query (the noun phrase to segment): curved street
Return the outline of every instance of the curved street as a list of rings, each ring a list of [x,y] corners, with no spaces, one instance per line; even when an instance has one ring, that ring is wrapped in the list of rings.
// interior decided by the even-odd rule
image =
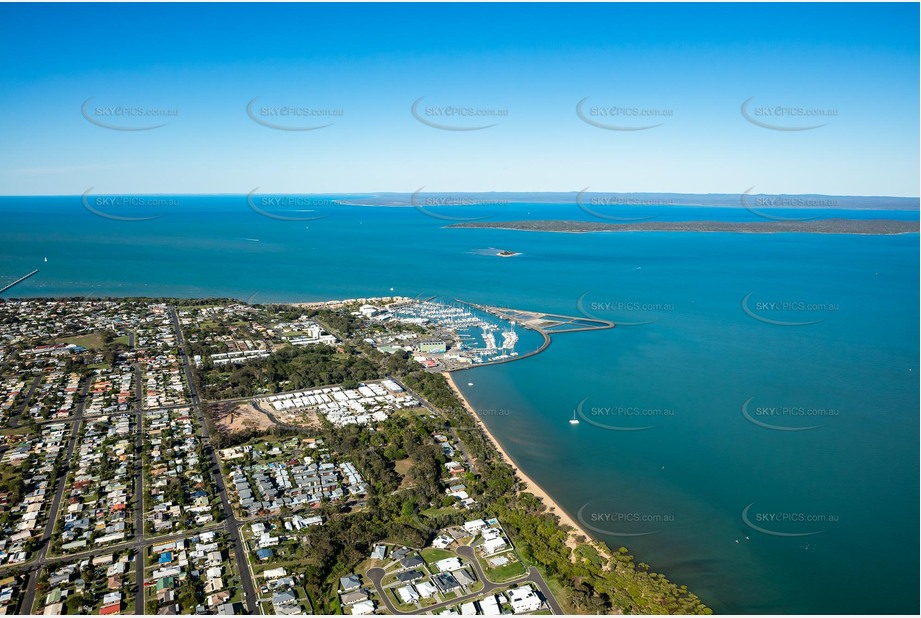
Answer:
[[[472,565],[477,577],[483,584],[483,588],[479,592],[465,594],[465,595],[413,611],[404,611],[397,609],[381,583],[386,574],[384,568],[376,567],[369,569],[366,573],[389,612],[398,615],[416,615],[422,612],[430,612],[442,609],[482,597],[495,591],[528,583],[534,584],[540,591],[546,605],[553,614],[560,615],[564,613],[561,607],[552,594],[546,582],[537,570],[533,567],[529,567],[528,572],[516,578],[500,583],[493,582],[486,577],[479,562],[476,558],[474,548],[468,545],[464,545],[457,548],[456,553],[466,559]]]

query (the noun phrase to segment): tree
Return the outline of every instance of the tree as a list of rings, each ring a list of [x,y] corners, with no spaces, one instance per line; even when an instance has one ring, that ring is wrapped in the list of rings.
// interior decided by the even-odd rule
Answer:
[[[72,592],[66,599],[65,604],[68,614],[77,614],[82,613],[83,601],[83,596]]]

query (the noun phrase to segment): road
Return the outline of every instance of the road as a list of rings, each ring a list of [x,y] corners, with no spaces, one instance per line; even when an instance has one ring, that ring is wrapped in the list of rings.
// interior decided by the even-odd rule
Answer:
[[[25,564],[8,566],[28,571],[21,611],[28,613],[34,604],[38,577],[41,569],[51,564],[79,559],[126,549],[135,549],[136,587],[134,614],[144,614],[144,555],[146,546],[186,537],[190,531],[169,535],[146,538],[144,531],[143,454],[143,386],[140,368],[136,366],[136,400],[133,408],[137,419],[135,481],[135,538],[123,543],[63,556],[48,557],[48,551],[56,520],[59,514],[67,477],[82,422],[90,418],[83,415],[90,381],[85,381],[74,418],[63,421],[73,423],[65,460],[57,476],[57,487],[39,551]],[[201,401],[192,372],[185,340],[175,307],[169,309],[185,378],[189,389],[190,405],[175,406],[171,408],[189,407],[194,410],[200,425],[204,452],[210,459],[214,487],[221,501],[225,517],[224,522],[198,529],[195,533],[223,528],[231,539],[244,596],[247,614],[259,614],[258,595],[240,529],[244,522],[237,519],[231,505],[205,420]],[[488,580],[476,558],[472,546],[458,547],[458,554],[467,558],[485,588],[480,591],[424,608],[428,612],[477,598],[494,590],[530,582],[540,590],[550,610],[558,615],[563,613],[542,576],[532,566],[526,574],[507,582],[495,583]],[[385,574],[382,569],[370,569],[367,573],[388,609],[395,614],[413,614],[397,610],[384,592],[381,582]],[[474,461],[463,446],[463,442],[451,428],[460,453],[473,469]],[[395,379],[391,377],[433,413],[440,414],[426,400]],[[24,409],[41,380],[39,376],[33,382],[20,412]],[[128,331],[129,346],[133,348],[136,333]],[[239,399],[253,401],[252,396]],[[274,422],[278,422],[270,413],[266,412]]]
[[[257,595],[239,528],[239,523],[236,519],[226,491],[216,454],[211,444],[207,426],[201,408],[201,404],[190,367],[182,331],[175,308],[170,305],[170,312],[181,360],[189,389],[191,404],[198,418],[204,443],[204,450],[211,460],[212,464],[212,477],[225,514],[226,529],[234,545],[234,549],[238,570],[243,588],[246,607],[250,614],[258,614]]]
[[[22,420],[22,416],[25,412],[33,396],[34,392],[38,386],[42,378],[40,373],[33,381],[22,403],[18,408],[15,414],[10,419],[8,425],[10,429],[18,428]]]
[[[135,397],[134,406],[137,422],[136,432],[135,461],[135,537],[143,542],[145,538],[144,521],[143,456],[143,439],[144,435],[143,424],[142,396],[143,392],[142,375],[139,365],[135,364],[134,368],[135,376]],[[144,552],[142,547],[135,555],[135,582],[136,592],[134,614],[143,615],[145,606],[144,567]],[[129,344],[133,349],[133,334],[129,339]]]
[[[144,615],[144,556],[146,546],[188,537],[193,531],[184,531],[176,534],[147,538],[144,531],[143,450],[143,396],[144,390],[140,368],[135,366],[135,393],[134,412],[136,416],[135,503],[134,536],[129,541],[83,552],[51,557],[47,556],[63,496],[81,424],[92,416],[83,416],[90,382],[86,381],[82,389],[74,418],[62,420],[73,424],[65,458],[56,478],[57,488],[50,509],[49,519],[41,540],[41,547],[27,563],[0,568],[0,572],[17,568],[27,570],[27,580],[20,612],[29,613],[35,601],[37,581],[41,569],[58,562],[71,561],[132,548],[135,553],[136,592],[133,614]],[[239,529],[239,523],[234,517],[219,468],[215,452],[211,445],[200,402],[189,365],[178,317],[173,308],[171,315],[183,366],[190,392],[191,407],[198,416],[205,452],[211,459],[212,476],[225,513],[225,522],[195,530],[195,534],[210,530],[225,530],[233,542],[237,568],[245,595],[245,602],[248,613],[258,615],[257,596]],[[134,333],[129,333],[129,345],[133,347],[135,339]],[[38,383],[36,379],[29,393],[29,397]],[[176,408],[189,406],[171,406]]]
[[[528,580],[538,586],[547,604],[554,614],[564,614],[563,610],[556,600],[542,576],[534,567],[529,567],[528,571],[524,576],[510,581],[499,584],[493,584],[497,587],[507,587],[518,582],[523,583]],[[487,582],[489,581],[476,557],[474,548],[468,545],[458,547],[457,553],[468,560],[472,564],[477,575],[482,581]]]
[[[106,554],[110,554],[128,549],[138,549],[151,545],[155,545],[193,536],[210,531],[227,531],[224,521],[192,530],[184,530],[171,534],[141,539],[134,538],[120,543],[104,546],[85,551],[57,556],[46,557],[40,562],[33,558],[24,563],[0,566],[0,572],[9,570],[14,571],[18,569],[28,571],[37,570],[42,567],[59,563],[74,561]]]
[[[49,557],[48,552],[54,531],[81,425],[89,416],[83,417],[90,381],[86,379],[80,394],[74,417],[62,421],[73,424],[64,459],[56,477],[56,491],[50,507],[49,518],[42,536],[40,549],[24,564],[0,566],[0,572],[17,569],[26,570],[26,579],[20,611],[28,614],[34,605],[39,573],[46,566],[59,562],[75,560],[132,548],[135,552],[136,595],[133,614],[144,615],[144,550],[147,545],[167,542],[189,536],[190,531],[169,535],[146,538],[144,531],[143,455],[143,387],[141,370],[136,365],[134,413],[136,417],[135,509],[134,536],[130,541],[78,553]],[[205,452],[211,458],[212,477],[225,514],[225,522],[202,528],[194,533],[224,529],[232,541],[248,614],[258,614],[257,595],[239,528],[239,523],[234,516],[201,408],[201,404],[189,364],[182,332],[175,309],[171,307],[171,316],[183,367],[189,389],[191,405],[199,420]],[[24,411],[40,381],[40,375],[33,382],[20,411]],[[128,331],[129,347],[134,348],[135,333]],[[175,408],[190,406],[171,406]]]
[[[472,600],[494,592],[527,583],[536,585],[543,596],[545,603],[553,613],[559,615],[564,613],[561,607],[555,599],[544,579],[536,569],[530,567],[527,573],[517,578],[500,583],[491,582],[485,575],[476,557],[474,548],[468,545],[464,545],[457,548],[457,554],[465,558],[472,565],[477,576],[484,586],[482,590],[461,596],[413,611],[405,612],[397,609],[381,584],[386,573],[383,568],[376,567],[368,570],[366,574],[371,581],[390,613],[401,615],[417,615],[423,611],[429,613]]]
[[[87,394],[91,381],[86,379],[79,396],[74,418],[69,420],[72,424],[72,429],[64,459],[60,466],[55,481],[57,488],[49,511],[48,520],[43,534],[40,541],[41,545],[35,557],[37,565],[43,565],[48,552],[68,476],[82,420],[84,408],[87,400]],[[21,608],[22,613],[30,613],[34,601],[38,577],[37,573],[33,571],[29,575]]]

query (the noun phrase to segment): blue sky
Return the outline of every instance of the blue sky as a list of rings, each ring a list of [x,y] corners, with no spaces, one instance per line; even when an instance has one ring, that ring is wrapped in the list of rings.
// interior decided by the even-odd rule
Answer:
[[[753,186],[756,192],[918,196],[919,190],[919,8],[917,4],[775,4],[307,5],[18,5],[0,4],[4,35],[0,40],[0,195],[107,193],[244,193],[254,189],[282,193],[456,191],[622,191],[739,193]],[[104,115],[118,106],[175,111],[175,116],[135,117]],[[341,116],[287,117],[267,115],[279,107],[341,111]],[[433,115],[447,106],[506,114],[488,118]],[[332,125],[313,131],[285,131],[263,126],[247,115],[247,103],[258,97],[252,110],[257,119],[288,127]],[[616,130],[595,127],[583,118],[620,129],[662,124],[645,130]],[[456,128],[498,124],[481,130],[442,130],[423,121]],[[99,125],[133,128],[166,124],[146,131],[113,130]],[[654,117],[629,115],[622,110],[653,110]],[[820,118],[794,115],[800,109],[819,110]]]

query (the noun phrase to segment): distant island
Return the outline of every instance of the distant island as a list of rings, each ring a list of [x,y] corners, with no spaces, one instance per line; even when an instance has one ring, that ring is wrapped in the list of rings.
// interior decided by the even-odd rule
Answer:
[[[866,220],[837,218],[806,221],[766,221],[744,222],[706,221],[651,221],[635,223],[609,223],[590,221],[552,220],[536,220],[493,222],[467,222],[451,224],[448,228],[478,228],[544,232],[579,233],[602,232],[726,232],[759,234],[782,233],[889,235],[919,232],[919,222],[915,220],[909,221],[881,219],[870,219]]]
[[[591,207],[609,205],[648,206],[679,206],[770,209],[774,208],[793,209],[805,208],[810,209],[820,208],[844,210],[918,210],[921,203],[920,197],[878,196],[842,196],[818,194],[769,194],[744,191],[729,194],[719,193],[695,194],[689,193],[633,192],[608,192],[584,190],[565,192],[422,192],[406,193],[384,192],[364,195],[354,194],[335,200],[342,205],[369,206],[404,206],[422,208],[481,206],[499,207],[514,204],[571,204]]]

